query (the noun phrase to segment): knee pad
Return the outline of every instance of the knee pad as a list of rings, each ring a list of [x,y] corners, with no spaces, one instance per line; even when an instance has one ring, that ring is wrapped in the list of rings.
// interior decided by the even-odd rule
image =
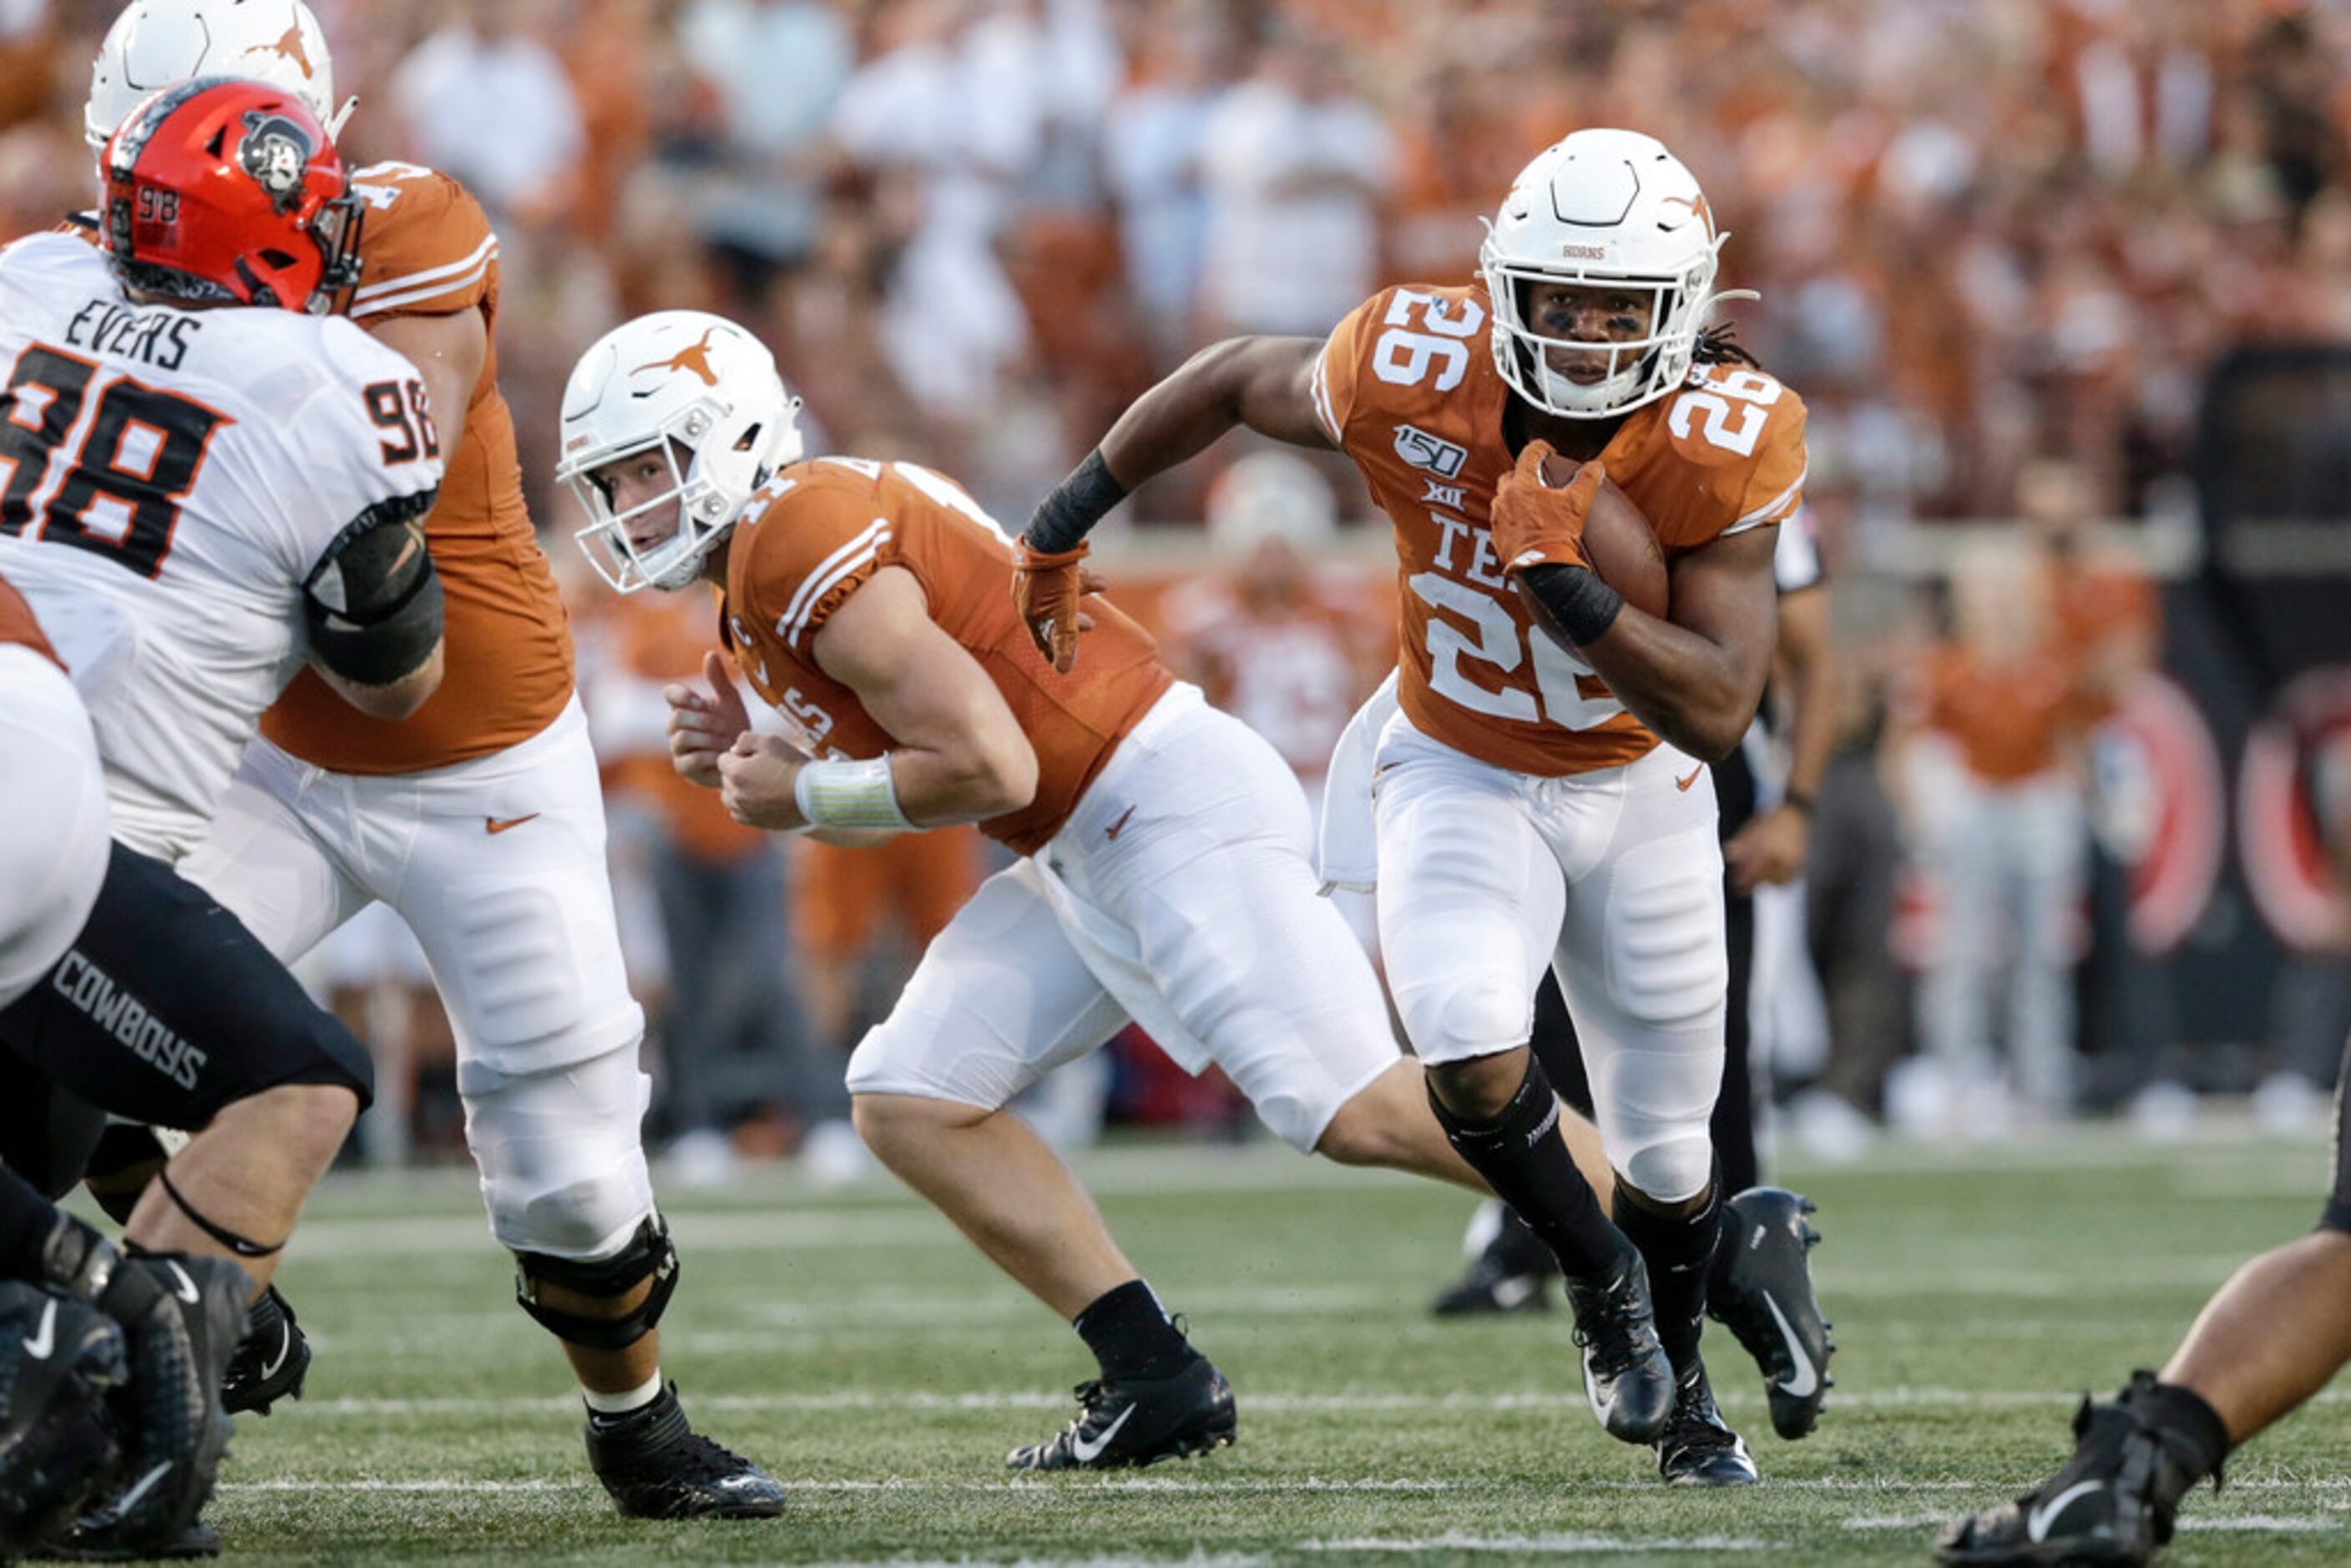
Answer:
[[[1621,1167],[1626,1183],[1659,1204],[1682,1203],[1699,1195],[1713,1177],[1714,1154],[1703,1124],[1692,1134],[1670,1135],[1629,1148]]]
[[[1425,1062],[1443,1063],[1466,1060],[1513,1048],[1527,1041],[1531,1029],[1532,985],[1496,968],[1487,972],[1447,976],[1395,995],[1398,1012],[1416,1053]]]
[[[640,1128],[648,1102],[651,1082],[637,1066],[634,1041],[626,1048],[566,1068],[509,1075],[477,1062],[460,1062],[459,1088],[466,1108],[466,1135],[478,1168],[494,1235],[514,1251],[580,1259],[611,1256],[655,1209]]]
[[[644,1220],[620,1251],[603,1259],[584,1260],[517,1251],[517,1301],[528,1314],[563,1341],[593,1349],[620,1350],[633,1344],[657,1325],[675,1289],[680,1260],[664,1218],[657,1212]],[[595,1299],[619,1298],[649,1279],[653,1288],[639,1305],[619,1318],[590,1317],[544,1304],[538,1298],[540,1284],[549,1284]]]

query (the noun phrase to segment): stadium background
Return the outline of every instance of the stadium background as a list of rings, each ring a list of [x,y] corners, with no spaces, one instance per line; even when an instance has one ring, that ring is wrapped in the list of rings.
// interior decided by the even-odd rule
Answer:
[[[1764,298],[1729,308],[1747,344],[1812,406],[1809,513],[1831,564],[1846,684],[1839,754],[1816,825],[1812,913],[1783,909],[1785,984],[1824,990],[1776,1026],[1782,1088],[1830,1082],[1851,1110],[1959,1136],[2006,1131],[2000,1115],[1943,1123],[1899,1070],[1919,1031],[1914,979],[1942,937],[1910,759],[1886,746],[1934,723],[1929,676],[1985,592],[2046,602],[2016,636],[2095,674],[2102,699],[2067,719],[2051,772],[2080,802],[2098,851],[2080,901],[2084,1104],[2176,1132],[2203,1090],[2247,1091],[2276,1126],[2310,1124],[2351,1013],[2346,915],[2331,869],[2351,820],[2351,630],[2337,608],[2351,555],[2351,9],[2288,0],[1828,0],[1775,5],[1030,0],[505,0],[463,5],[324,0],[352,162],[409,157],[460,175],[489,207],[504,243],[498,348],[537,517],[566,586],[609,782],[632,962],[664,1061],[660,1130],[689,1176],[793,1149],[838,1115],[838,1050],[890,995],[914,943],[851,919],[883,883],[733,827],[660,762],[658,683],[691,669],[708,619],[695,600],[619,603],[578,569],[570,500],[548,487],[557,394],[576,350],[624,314],[677,305],[724,311],[758,329],[806,402],[813,448],[916,459],[957,476],[1015,524],[1134,393],[1195,347],[1232,331],[1319,332],[1384,282],[1466,277],[1486,214],[1529,155],[1579,124],[1630,124],[1659,135],[1698,172],[1730,239],[1724,281]],[[0,0],[0,236],[46,227],[89,198],[90,160],[78,135],[88,62],[114,7],[85,0]],[[454,1153],[454,1104],[434,1090],[437,1009],[394,933],[360,926],[310,970],[393,1059],[392,1085],[421,1077],[415,1135]],[[1172,631],[1174,656],[1208,665],[1160,606],[1238,565],[1199,526],[1223,454],[1144,492],[1102,554],[1117,590]],[[1230,1097],[1171,1077],[1133,1041],[1120,1051],[1115,1113],[1233,1127]],[[1327,588],[1354,585],[1377,618],[1384,540],[1350,473],[1332,465],[1346,529],[1327,549]],[[369,1146],[399,1160],[411,1128],[378,1113]],[[726,887],[749,915],[695,932]],[[1831,1122],[1820,1148],[1850,1147],[1860,1124]]]

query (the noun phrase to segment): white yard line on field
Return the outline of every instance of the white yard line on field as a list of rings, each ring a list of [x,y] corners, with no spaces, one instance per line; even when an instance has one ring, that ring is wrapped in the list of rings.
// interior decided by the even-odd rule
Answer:
[[[1551,1533],[1531,1536],[1487,1537],[1452,1531],[1427,1537],[1373,1537],[1298,1542],[1299,1550],[1343,1553],[1373,1552],[1381,1553],[1464,1552],[1573,1554],[1644,1552],[1704,1552],[1710,1556],[1781,1550],[1779,1543],[1738,1537],[1646,1538],[1577,1533]]]
[[[1332,1494],[1490,1494],[1523,1491],[1545,1482],[1396,1478],[1270,1479],[1223,1479],[1105,1475],[1046,1479],[1017,1477],[988,1480],[830,1479],[782,1478],[787,1491],[850,1494],[873,1493],[1044,1494],[1068,1490],[1195,1496],[1304,1496]],[[594,1482],[536,1479],[507,1480],[454,1478],[317,1479],[286,1476],[266,1480],[220,1482],[222,1492],[483,1493],[598,1492]],[[1997,1483],[1846,1477],[1764,1480],[1761,1490],[1832,1494],[1886,1494],[1976,1492],[1996,1490]],[[2338,1493],[2351,1479],[2294,1480],[2260,1478],[2230,1481],[2230,1491]],[[1850,1530],[1894,1529],[1939,1520],[1940,1515],[1855,1515],[1842,1521]],[[1575,1479],[1576,1490],[1658,1493],[1655,1479]],[[2241,1529],[2270,1516],[2223,1516],[2193,1523],[2193,1515],[2181,1528]],[[2351,1519],[2304,1515],[2304,1523],[2270,1521],[2263,1529],[2345,1528]]]
[[[1072,1402],[1067,1393],[1044,1390],[980,1391],[849,1390],[821,1392],[696,1396],[695,1409],[746,1412],[905,1411],[1012,1411],[1067,1408]],[[1244,1392],[1240,1403],[1251,1412],[1293,1414],[1405,1411],[1500,1412],[1531,1410],[1583,1411],[1587,1404],[1581,1391],[1493,1395],[1383,1393],[1290,1394]],[[1935,1387],[1848,1390],[1840,1386],[1834,1398],[1836,1409],[2020,1408],[2072,1406],[2081,1397],[2075,1390],[1977,1390]],[[414,1415],[556,1413],[576,1411],[576,1396],[361,1398],[304,1401],[301,1414],[366,1417]],[[1761,1407],[1761,1396],[1743,1387],[1720,1391],[1717,1398],[1729,1408]],[[2311,1402],[2331,1404],[2351,1400],[2351,1390],[2327,1390]]]

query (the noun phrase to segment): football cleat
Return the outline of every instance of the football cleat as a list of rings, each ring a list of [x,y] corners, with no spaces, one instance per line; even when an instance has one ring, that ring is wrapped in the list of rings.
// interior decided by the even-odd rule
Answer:
[[[248,1312],[244,1335],[237,1345],[223,1382],[222,1396],[225,1408],[232,1414],[251,1412],[266,1416],[279,1397],[300,1398],[313,1351],[291,1308],[273,1283],[256,1300]]]
[[[1597,1282],[1566,1278],[1565,1293],[1575,1318],[1574,1341],[1581,1349],[1585,1391],[1593,1412],[1612,1436],[1629,1443],[1651,1443],[1661,1437],[1675,1409],[1675,1380],[1672,1367],[1657,1336],[1646,1266],[1637,1251],[1627,1245],[1616,1269]]]
[[[1721,1417],[1711,1393],[1702,1363],[1694,1362],[1677,1382],[1672,1416],[1656,1444],[1661,1475],[1669,1484],[1714,1487],[1751,1486],[1759,1481],[1759,1472],[1744,1443]]]
[[[33,1283],[0,1281],[0,1561],[10,1560],[64,1529],[110,1486],[121,1462],[122,1448],[107,1406],[129,1382],[128,1348],[122,1331],[91,1303]]]
[[[1152,1465],[1167,1458],[1186,1458],[1237,1442],[1237,1409],[1231,1386],[1207,1358],[1196,1354],[1181,1369],[1164,1378],[1092,1379],[1074,1390],[1081,1407],[1078,1416],[1046,1442],[1015,1448],[1007,1456],[1007,1468],[1020,1470],[1102,1469]]]
[[[151,1252],[111,1260],[98,1304],[121,1325],[129,1350],[131,1379],[119,1408],[124,1427],[125,1462],[117,1486],[51,1546],[56,1555],[70,1560],[116,1561],[171,1554],[210,1554],[198,1515],[209,1497],[230,1436],[230,1421],[219,1400],[222,1378],[246,1322],[251,1281],[241,1268],[225,1257]]]
[[[1733,1252],[1710,1295],[1708,1310],[1754,1357],[1763,1375],[1771,1424],[1781,1438],[1797,1440],[1813,1430],[1834,1379],[1827,1370],[1834,1347],[1830,1322],[1822,1316],[1810,1273],[1809,1252],[1821,1237],[1805,1218],[1817,1210],[1813,1201],[1785,1189],[1759,1186],[1731,1197],[1725,1205],[1721,1243]]]
[[[1557,1260],[1516,1212],[1497,1202],[1493,1205],[1499,1212],[1494,1234],[1475,1257],[1462,1278],[1437,1295],[1431,1309],[1439,1317],[1546,1311],[1550,1308],[1549,1281],[1558,1272]]]
[[[1936,1561],[1947,1565],[2146,1564],[2171,1537],[2179,1501],[2203,1475],[2195,1459],[2129,1405],[2132,1392],[2154,1383],[2151,1375],[2141,1372],[2118,1403],[2095,1406],[2085,1397],[2074,1418],[2076,1449],[2064,1467],[2031,1494],[1948,1523],[1936,1542]]]
[[[692,1429],[672,1382],[649,1405],[611,1417],[590,1412],[585,1433],[590,1466],[623,1517],[663,1520],[769,1518],[784,1512],[788,1498],[780,1484],[756,1464]]]

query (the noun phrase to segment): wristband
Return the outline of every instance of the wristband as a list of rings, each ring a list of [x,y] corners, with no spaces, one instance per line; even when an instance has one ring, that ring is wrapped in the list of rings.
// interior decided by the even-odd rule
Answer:
[[[1578,645],[1589,643],[1606,632],[1625,605],[1624,596],[1586,568],[1557,562],[1541,562],[1517,570],[1517,575],[1523,587],[1565,639]]]
[[[1099,446],[1037,507],[1022,538],[1033,552],[1050,555],[1060,554],[1077,548],[1092,527],[1127,496],[1128,490],[1111,475]]]
[[[914,828],[898,803],[890,757],[886,754],[865,760],[823,760],[805,764],[795,778],[794,802],[811,828],[833,828],[911,830]]]

